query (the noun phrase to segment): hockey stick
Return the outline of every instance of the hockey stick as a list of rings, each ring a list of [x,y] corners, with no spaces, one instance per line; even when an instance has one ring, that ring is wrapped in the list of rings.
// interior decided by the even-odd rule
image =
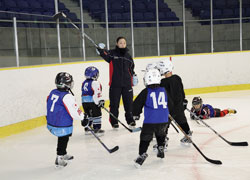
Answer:
[[[92,127],[91,129],[88,125],[87,127],[88,129],[95,137],[102,145],[109,153],[112,153],[118,150],[119,148],[119,146],[115,146],[114,148],[110,149],[105,145],[97,135],[93,132]]]
[[[68,20],[79,32],[83,40],[84,38],[84,36],[91,41],[93,45],[97,48],[98,48],[98,46],[94,41],[93,39],[89,37],[86,33],[82,32],[81,31],[72,21],[68,16],[67,18],[67,15],[62,12],[58,12],[57,14],[53,15],[53,19],[56,20],[60,18],[64,18]]]
[[[193,145],[204,158],[209,162],[215,164],[220,165],[223,163],[219,160],[213,160],[205,156],[202,152],[196,145],[192,140],[184,131],[179,125],[173,118],[169,113],[169,117],[175,124],[182,132],[185,136]]]
[[[194,113],[190,110],[189,109],[185,109],[197,119],[210,129],[217,135],[226,142],[230,145],[235,146],[248,146],[248,142],[244,141],[246,142],[231,142],[227,140],[218,133],[206,123]]]
[[[107,112],[114,118],[124,127],[130,132],[132,133],[135,132],[141,131],[141,127],[136,128],[132,129],[129,128],[125,125],[116,117],[114,117],[116,116],[112,114],[107,108],[103,107],[102,108]]]

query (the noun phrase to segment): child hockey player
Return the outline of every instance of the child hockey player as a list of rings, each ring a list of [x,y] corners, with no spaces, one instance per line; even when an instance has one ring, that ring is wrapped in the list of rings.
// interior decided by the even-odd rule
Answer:
[[[52,90],[49,95],[47,99],[47,117],[46,115],[47,123],[47,127],[50,132],[54,135],[58,137],[57,148],[57,155],[55,163],[56,167],[62,167],[66,166],[68,161],[73,159],[73,156],[69,155],[66,150],[69,138],[72,134],[73,128],[73,119],[82,120],[82,125],[87,126],[88,124],[88,119],[86,115],[84,115],[77,104],[73,94],[71,90],[73,87],[73,77],[69,74],[65,72],[60,72],[56,77],[55,82],[57,89]]]
[[[148,156],[146,152],[151,141],[153,137],[153,134],[155,134],[158,146],[158,150],[157,157],[164,158],[164,143],[166,135],[166,130],[168,122],[169,108],[169,104],[171,107],[171,102],[168,97],[165,88],[160,87],[161,75],[157,69],[151,69],[145,72],[144,79],[144,83],[146,88],[142,90],[135,100],[133,104],[133,116],[135,120],[139,120],[139,117],[142,112],[142,108],[144,107],[144,120],[142,130],[140,135],[139,154],[138,158],[135,161],[135,166],[140,167]]]
[[[236,110],[232,109],[226,109],[222,111],[221,110],[217,108],[213,108],[211,105],[207,104],[203,104],[203,102],[201,98],[199,97],[194,97],[192,101],[192,105],[191,112],[195,113],[198,118],[202,119],[206,119],[214,117],[223,117],[228,114],[236,114],[237,112]],[[194,115],[190,114],[191,119],[195,120],[197,118]]]
[[[187,104],[187,100],[185,99],[185,95],[183,86],[181,78],[177,75],[176,74],[172,75],[173,66],[172,61],[168,59],[163,61],[158,62],[157,67],[160,72],[161,75],[166,77],[161,80],[161,87],[165,87],[170,96],[173,101],[174,106],[173,111],[171,115],[181,127],[190,138],[191,138],[192,134],[192,131],[191,131],[186,118],[184,111],[186,108]],[[182,144],[191,143],[185,136],[180,140]],[[167,146],[167,141],[166,144]]]
[[[103,107],[105,102],[102,98],[102,87],[99,81],[97,81],[97,80],[99,76],[99,71],[96,67],[92,66],[86,68],[85,73],[86,80],[82,83],[82,104],[84,111],[88,115],[89,119],[89,126],[92,127],[95,133],[101,135],[105,132],[101,128],[101,119],[102,115],[101,111],[101,107]],[[85,134],[90,134],[89,129],[85,127]]]

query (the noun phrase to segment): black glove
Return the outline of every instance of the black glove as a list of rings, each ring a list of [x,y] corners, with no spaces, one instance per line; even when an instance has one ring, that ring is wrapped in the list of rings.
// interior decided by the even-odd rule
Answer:
[[[104,107],[105,101],[104,100],[100,100],[98,104],[98,107]]]
[[[96,48],[96,52],[99,56],[104,50],[98,47]]]
[[[133,116],[134,121],[135,120],[139,120],[140,118],[139,114],[138,116]]]
[[[184,98],[183,103],[184,110],[187,109],[188,100],[186,98],[185,100]]]
[[[87,114],[85,112],[84,114],[84,118],[81,122],[81,125],[84,127],[88,126],[89,122],[89,119]]]
[[[190,118],[193,120],[198,119],[192,114],[190,114]]]

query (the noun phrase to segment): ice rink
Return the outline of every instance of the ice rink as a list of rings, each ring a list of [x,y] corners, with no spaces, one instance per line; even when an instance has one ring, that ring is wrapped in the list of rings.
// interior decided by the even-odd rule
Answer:
[[[165,154],[165,159],[158,159],[152,148],[156,141],[152,141],[148,150],[149,156],[140,169],[135,169],[133,161],[138,155],[139,136],[141,132],[131,133],[121,126],[118,131],[113,131],[109,123],[107,112],[103,111],[103,129],[106,131],[104,136],[100,137],[105,144],[110,148],[119,145],[120,149],[116,152],[109,154],[93,136],[84,134],[84,130],[79,121],[75,121],[74,132],[68,144],[68,153],[74,155],[75,159],[66,167],[62,169],[55,169],[54,164],[56,156],[56,148],[57,138],[49,133],[45,126],[38,128],[16,135],[0,139],[0,180],[38,180],[42,179],[51,180],[61,180],[65,179],[74,180],[155,180],[234,180],[250,180],[250,150],[249,146],[243,147],[230,146],[208,128],[190,120],[188,112],[186,112],[189,124],[193,132],[193,141],[208,158],[222,161],[223,165],[215,165],[206,161],[193,146],[187,147],[182,146],[179,141],[184,136],[180,131],[179,135],[170,125],[169,134],[169,143],[168,150]],[[239,91],[205,94],[201,95],[203,102],[213,105],[213,107],[222,109],[231,108],[235,108],[238,113],[234,115],[229,115],[225,117],[206,120],[209,125],[229,141],[246,141],[250,142],[250,118],[248,117],[250,112],[250,90],[245,91]],[[119,119],[126,124],[124,118],[124,111],[121,106]],[[186,96],[189,101],[188,107],[190,108],[191,101],[194,96]],[[137,126],[141,126],[143,119],[143,115],[141,115],[141,119],[137,122]]]

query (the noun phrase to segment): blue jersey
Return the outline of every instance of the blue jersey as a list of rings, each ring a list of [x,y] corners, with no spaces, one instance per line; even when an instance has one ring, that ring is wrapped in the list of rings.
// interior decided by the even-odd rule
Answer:
[[[169,112],[167,104],[167,94],[165,88],[161,87],[157,88],[153,88],[155,89],[147,88],[148,91],[146,100],[144,108],[144,123],[149,124],[163,123],[167,123],[168,122],[168,118]]]
[[[199,108],[201,109],[197,111],[193,106],[191,110],[191,111],[195,113],[196,115],[197,116],[198,116],[204,119],[207,119],[211,117],[215,117],[215,111],[213,107],[211,105],[207,104],[202,104],[201,108]],[[195,118],[191,115],[189,116],[193,119]]]
[[[46,115],[47,120],[47,124],[53,127],[71,127],[73,122],[73,120],[63,102],[63,98],[66,94],[70,94],[67,92],[63,91],[63,92],[56,89],[53,89],[47,99],[47,117]]]
[[[86,79],[82,84],[82,103],[89,102],[94,102],[93,98],[94,90],[92,88],[92,84],[93,80],[91,79]]]
[[[204,115],[205,115],[209,117],[214,117],[215,116],[214,109],[211,105],[207,104],[203,104],[200,112],[202,112],[199,114]]]

